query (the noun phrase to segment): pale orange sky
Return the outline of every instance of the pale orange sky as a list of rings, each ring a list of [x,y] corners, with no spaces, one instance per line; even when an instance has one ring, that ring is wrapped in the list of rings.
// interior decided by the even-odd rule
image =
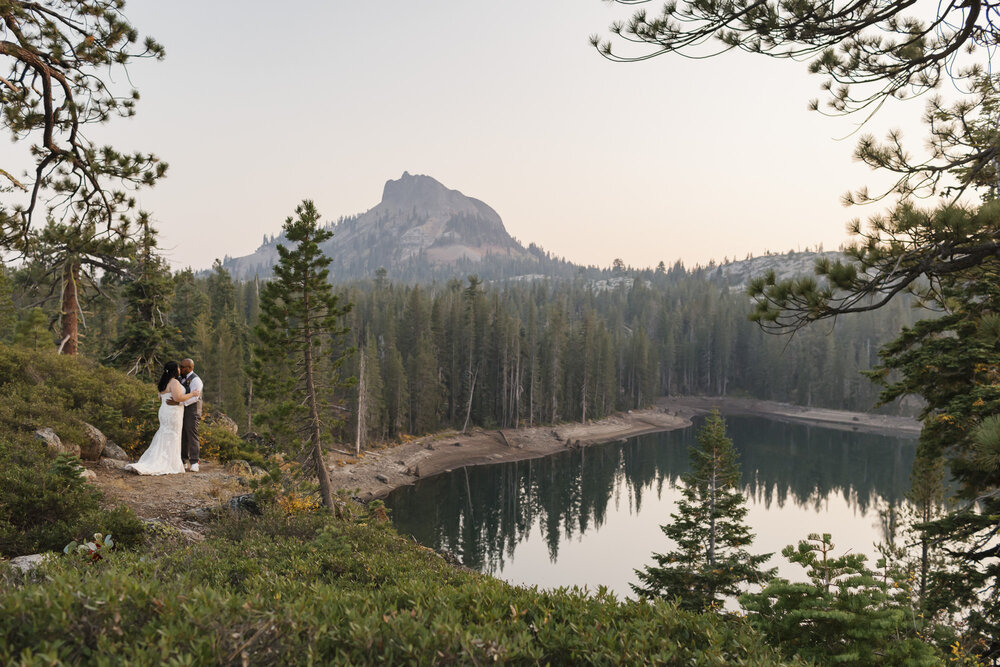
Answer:
[[[151,34],[167,47],[166,61],[135,64],[128,73],[142,95],[137,116],[90,133],[126,149],[152,151],[171,164],[167,179],[139,196],[142,207],[153,212],[168,259],[174,267],[207,268],[216,257],[252,253],[264,235],[276,233],[301,199],[312,198],[326,219],[362,212],[378,203],[384,182],[408,172],[426,174],[495,208],[511,234],[577,263],[607,266],[618,256],[637,268],[681,259],[687,265],[822,244],[830,250],[846,240],[845,222],[881,209],[844,209],[838,201],[844,190],[880,181],[851,159],[854,138],[844,139],[859,119],[828,119],[806,109],[808,100],[819,95],[820,78],[807,75],[805,64],[734,53],[699,62],[665,55],[637,65],[604,61],[587,41],[629,10],[595,0],[524,2],[371,0],[361,3],[303,1],[288,3],[130,0],[125,11],[142,34]],[[900,123],[915,128],[908,135],[922,145],[917,119],[924,102],[891,103],[869,128],[879,134]]]

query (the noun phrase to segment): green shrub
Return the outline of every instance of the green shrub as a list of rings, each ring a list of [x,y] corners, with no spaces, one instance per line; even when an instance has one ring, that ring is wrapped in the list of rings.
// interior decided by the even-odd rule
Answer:
[[[226,462],[238,459],[242,459],[254,464],[263,465],[263,458],[252,445],[246,442],[220,425],[203,422],[199,428],[199,435],[201,447],[200,453],[201,457]]]
[[[156,415],[158,407],[155,387],[83,358],[58,355],[0,344],[0,394],[5,398],[0,404],[0,438],[23,444],[32,441],[35,429],[51,427],[61,439],[79,444],[84,436],[82,423],[91,423],[132,455],[140,451],[149,443],[158,425]]]
[[[125,552],[93,564],[67,558],[42,566],[46,583],[25,582],[0,592],[0,662],[95,663],[109,660],[139,664],[481,664],[494,662],[521,664],[616,664],[775,665],[781,661],[740,618],[683,612],[668,603],[622,602],[603,591],[590,595],[578,590],[543,591],[512,586],[490,577],[453,568],[436,554],[358,516],[361,523],[334,520],[327,512],[306,516],[226,517],[207,540],[190,546],[162,540],[149,555]]]
[[[49,550],[59,550],[72,539],[81,539],[97,532],[112,533],[124,547],[136,544],[142,537],[142,524],[127,507],[104,511],[100,506],[101,495],[98,489],[84,482],[78,475],[78,458],[63,455],[54,460],[49,459],[41,443],[30,442],[25,445],[14,445],[0,438],[0,555],[15,556]]]

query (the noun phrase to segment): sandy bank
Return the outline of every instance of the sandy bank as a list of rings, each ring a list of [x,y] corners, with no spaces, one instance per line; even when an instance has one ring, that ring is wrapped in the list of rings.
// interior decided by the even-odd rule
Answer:
[[[706,413],[716,406],[724,414],[766,416],[787,421],[856,431],[913,436],[919,435],[920,423],[913,419],[797,406],[767,401],[708,397],[666,397],[658,400],[654,408],[621,413],[597,421],[517,429],[489,430],[475,429],[463,435],[452,431],[428,436],[384,449],[365,452],[359,459],[343,454],[334,454],[330,478],[335,488],[348,489],[362,499],[382,498],[391,491],[420,479],[468,466],[531,459],[557,453],[571,447],[580,447],[616,441],[641,434],[683,428],[690,425],[692,416]]]

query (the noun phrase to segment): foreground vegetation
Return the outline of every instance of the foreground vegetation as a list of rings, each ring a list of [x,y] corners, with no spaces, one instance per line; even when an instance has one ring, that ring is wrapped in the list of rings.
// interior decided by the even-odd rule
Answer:
[[[119,662],[135,664],[482,664],[496,661],[532,664],[780,664],[779,656],[738,617],[684,612],[670,603],[622,602],[603,591],[588,594],[579,590],[542,591],[517,587],[449,565],[439,555],[396,535],[380,518],[385,515],[377,506],[371,514],[357,508],[346,521],[334,519],[327,513],[287,514],[274,505],[260,517],[225,515],[218,518],[205,542],[187,545],[168,532],[152,538],[144,550],[115,551],[98,562],[60,555],[29,576],[6,570],[0,577],[0,663],[26,665]]]

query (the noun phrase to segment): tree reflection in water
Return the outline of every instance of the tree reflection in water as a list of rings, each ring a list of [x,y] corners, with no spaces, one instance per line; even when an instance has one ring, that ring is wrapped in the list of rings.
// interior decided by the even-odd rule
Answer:
[[[641,514],[644,499],[656,504],[675,487],[688,466],[687,446],[694,441],[695,428],[642,436],[620,443],[569,451],[542,459],[465,468],[397,490],[387,500],[396,528],[430,547],[452,551],[470,568],[493,573],[499,572],[514,555],[515,548],[533,534],[542,535],[551,562],[559,561],[560,548],[620,516]],[[824,513],[838,495],[868,531],[872,523],[869,513],[881,506],[896,506],[904,501],[915,452],[915,440],[788,424],[755,417],[728,417],[728,429],[740,453],[744,490],[752,504],[751,516],[771,515],[788,506]],[[658,508],[651,520],[652,527],[668,521],[669,509]],[[797,540],[813,529],[804,525]]]

